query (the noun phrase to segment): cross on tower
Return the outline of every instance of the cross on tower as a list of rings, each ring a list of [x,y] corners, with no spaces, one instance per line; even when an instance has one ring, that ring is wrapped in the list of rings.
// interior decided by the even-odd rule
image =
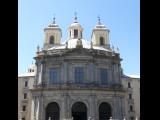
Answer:
[[[55,24],[55,14],[53,14],[53,24]]]
[[[98,15],[97,19],[98,17],[98,24],[101,24],[100,19],[100,15]]]
[[[75,18],[75,22],[77,22],[77,12],[74,13],[75,17],[74,20]]]

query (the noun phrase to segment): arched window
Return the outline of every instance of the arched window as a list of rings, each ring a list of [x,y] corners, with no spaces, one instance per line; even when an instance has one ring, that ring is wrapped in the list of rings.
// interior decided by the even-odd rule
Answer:
[[[78,36],[78,30],[76,29],[74,29],[74,38],[77,38]]]
[[[100,37],[100,45],[104,45],[104,38],[102,37]]]
[[[50,36],[49,44],[50,42],[50,44],[54,44],[54,36]]]

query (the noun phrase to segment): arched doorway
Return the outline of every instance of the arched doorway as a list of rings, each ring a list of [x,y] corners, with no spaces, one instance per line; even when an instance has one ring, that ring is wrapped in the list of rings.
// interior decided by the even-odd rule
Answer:
[[[105,102],[104,102],[100,104],[99,109],[99,120],[109,120],[109,119],[112,115],[111,111],[111,107],[110,104],[109,104]]]
[[[72,114],[73,120],[87,120],[87,108],[85,104],[81,102],[79,102],[75,103],[72,107]]]
[[[46,120],[48,120],[50,116],[51,120],[61,120],[59,119],[60,117],[60,112],[59,105],[55,102],[51,102],[53,103],[49,103],[46,108]]]

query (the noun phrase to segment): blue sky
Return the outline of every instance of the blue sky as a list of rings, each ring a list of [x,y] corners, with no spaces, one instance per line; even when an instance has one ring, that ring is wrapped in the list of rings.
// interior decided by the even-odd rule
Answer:
[[[33,58],[35,56],[37,45],[43,46],[44,37],[44,33],[43,29],[51,23],[53,19],[54,13],[56,17],[56,23],[61,27],[62,31],[62,42],[66,40],[68,34],[67,29],[69,25],[73,22],[74,17],[74,13],[76,10],[79,23],[81,24],[84,29],[83,34],[84,39],[89,40],[90,42],[92,30],[97,23],[97,16],[100,15],[102,23],[106,25],[110,30],[110,44],[116,47],[118,46],[120,52],[120,56],[123,60],[121,64],[125,74],[140,74],[140,0],[18,0],[18,74],[27,72],[28,66],[34,62],[35,62]]]

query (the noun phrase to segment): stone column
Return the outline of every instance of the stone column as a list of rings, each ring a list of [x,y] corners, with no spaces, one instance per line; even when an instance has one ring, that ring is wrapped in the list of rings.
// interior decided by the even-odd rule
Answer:
[[[69,103],[69,97],[68,93],[63,93],[62,98],[63,98],[62,107],[62,120],[65,120],[70,118],[71,116],[70,117]]]
[[[125,103],[125,98],[123,97],[121,97],[121,103],[122,111],[122,115],[123,119],[125,115],[125,105],[124,101]]]
[[[122,84],[121,77],[121,67],[119,62],[118,67],[118,73],[119,77],[118,75],[119,79],[119,83]]]
[[[90,111],[88,117],[90,117],[94,120],[96,120],[96,106],[95,99],[96,95],[95,94],[91,94],[90,97],[90,104],[89,109]]]
[[[114,75],[115,71],[115,66],[116,65],[112,64],[112,83],[115,84],[116,83],[115,80],[115,73]]]
[[[91,63],[90,62],[88,72],[90,73],[89,76],[89,82],[93,82],[94,80],[94,65],[95,64]]]
[[[115,75],[116,83],[120,83],[119,78],[119,70],[117,62],[115,65]]]
[[[70,63],[68,67],[69,67],[68,71],[69,75],[68,73],[69,82],[75,83],[73,82],[76,82],[72,80],[74,80],[73,76],[74,77],[73,73],[74,75],[73,71],[74,73],[73,69],[73,65]]]
[[[67,66],[68,66],[67,62],[64,62],[63,65],[62,70],[63,68],[62,72],[63,71],[61,74],[62,78],[61,76],[62,79],[62,82],[67,83],[67,74],[68,70],[67,72]]]
[[[100,82],[98,78],[99,78],[98,74],[99,74],[98,66],[96,64],[95,69],[94,80],[97,84],[98,83]]]
[[[42,93],[41,96],[39,98],[39,119],[37,120],[43,120],[43,117],[44,113],[43,115],[44,111],[44,106],[43,101],[44,97]]]
[[[121,98],[118,96],[117,95],[114,99],[114,119],[123,119],[123,115],[122,106]]]
[[[34,111],[33,116],[33,120],[36,120],[36,111],[37,101],[36,103],[37,97],[34,97]]]
[[[35,102],[34,107],[34,120],[39,120],[39,101],[37,97],[35,97],[35,101],[34,104]]]
[[[113,100],[113,111],[112,115],[113,119],[119,119],[118,116],[119,118],[118,113],[119,109],[118,108],[118,103],[116,93],[114,93]]]
[[[32,98],[31,103],[31,117],[30,115],[31,119],[32,120],[34,120],[34,115],[35,111],[34,113],[35,106],[35,102],[34,98]]]
[[[41,84],[42,80],[42,74],[43,64],[41,62],[39,75],[38,82],[38,84]]]

